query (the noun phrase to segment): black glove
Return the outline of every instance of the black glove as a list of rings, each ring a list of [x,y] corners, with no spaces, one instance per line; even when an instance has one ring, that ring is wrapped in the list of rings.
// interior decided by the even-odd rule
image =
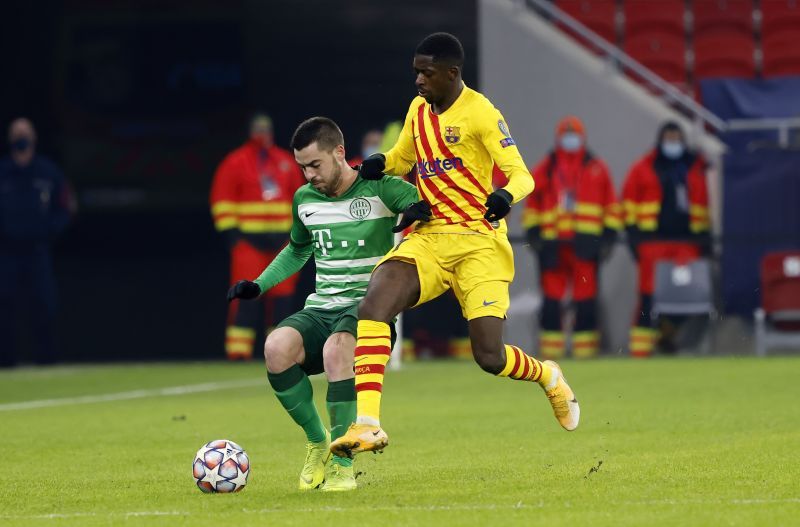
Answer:
[[[257,283],[246,280],[241,280],[229,289],[227,296],[228,302],[231,302],[234,298],[247,299],[253,299],[258,297],[261,293],[261,288]]]
[[[700,250],[700,256],[703,258],[711,258],[713,255],[713,245],[711,237],[709,233],[705,233],[697,236],[698,245]]]
[[[487,198],[485,205],[487,208],[484,218],[489,221],[497,221],[505,217],[510,211],[511,205],[513,198],[510,193],[502,189],[498,189],[490,194]]]
[[[526,238],[532,251],[537,252],[542,249],[542,241],[539,228],[534,227],[527,230],[526,233]]]
[[[600,262],[604,262],[609,258],[613,250],[614,246],[613,242],[602,241],[599,248],[598,254],[598,258]]]
[[[641,237],[638,230],[633,228],[626,228],[626,241],[631,253],[634,260],[638,262],[639,258],[639,245],[641,242]]]
[[[401,221],[396,226],[391,229],[394,233],[400,232],[417,221],[430,221],[431,217],[431,209],[429,204],[425,200],[413,203],[405,208]]]
[[[375,153],[364,159],[358,169],[358,174],[362,179],[369,180],[380,180],[384,175],[383,171],[385,167],[385,156],[380,153]]]
[[[618,233],[616,230],[605,228],[602,235],[598,255],[599,261],[603,262],[609,258],[617,241]]]

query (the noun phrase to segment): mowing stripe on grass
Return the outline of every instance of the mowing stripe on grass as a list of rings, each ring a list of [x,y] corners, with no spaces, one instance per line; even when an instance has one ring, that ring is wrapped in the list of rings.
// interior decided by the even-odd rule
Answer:
[[[91,395],[51,399],[35,400],[0,404],[0,411],[11,411],[97,403],[136,399],[152,397],[163,397],[250,387],[265,385],[265,381],[261,379],[247,379],[234,381],[216,382],[151,389],[136,390],[124,392]]]

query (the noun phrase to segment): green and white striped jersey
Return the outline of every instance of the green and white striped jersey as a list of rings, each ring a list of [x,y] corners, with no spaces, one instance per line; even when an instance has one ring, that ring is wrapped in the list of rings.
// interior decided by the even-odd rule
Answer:
[[[419,200],[416,188],[400,178],[388,176],[376,181],[357,178],[352,185],[342,196],[333,198],[316,191],[309,183],[295,193],[293,201],[293,220],[290,237],[293,245],[302,247],[313,243],[313,252],[316,268],[316,292],[308,296],[305,306],[322,309],[339,308],[358,302],[365,294],[371,272],[375,265],[393,246],[394,236],[390,229],[396,224],[397,215],[409,205]]]

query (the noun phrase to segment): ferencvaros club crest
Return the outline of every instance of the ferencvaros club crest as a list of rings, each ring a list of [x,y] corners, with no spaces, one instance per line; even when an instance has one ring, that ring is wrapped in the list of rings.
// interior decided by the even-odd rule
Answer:
[[[460,139],[460,127],[452,126],[445,126],[445,132],[444,137],[446,142],[452,144],[457,143]]]

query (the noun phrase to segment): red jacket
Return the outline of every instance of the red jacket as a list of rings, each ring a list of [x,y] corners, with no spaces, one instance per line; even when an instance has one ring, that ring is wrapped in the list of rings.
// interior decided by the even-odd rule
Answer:
[[[616,197],[612,181],[606,163],[582,150],[575,153],[553,151],[531,170],[535,183],[535,189],[527,199],[523,213],[523,228],[528,229],[537,229],[542,240],[572,240],[577,235],[584,237],[602,237],[605,231],[618,231],[622,228],[621,209]]]
[[[636,229],[641,232],[658,232],[658,220],[663,199],[661,183],[654,167],[656,153],[654,149],[633,165],[625,181],[623,191],[623,200],[626,227]],[[710,226],[708,204],[708,195],[705,176],[705,161],[698,155],[686,175],[686,194],[689,211],[689,231],[694,234],[708,233]]]
[[[293,156],[287,151],[274,146],[265,151],[255,143],[247,142],[227,155],[218,167],[213,180],[210,199],[212,213],[216,229],[220,231],[236,229],[245,234],[288,233],[292,223],[292,199],[295,191],[306,182]]]

